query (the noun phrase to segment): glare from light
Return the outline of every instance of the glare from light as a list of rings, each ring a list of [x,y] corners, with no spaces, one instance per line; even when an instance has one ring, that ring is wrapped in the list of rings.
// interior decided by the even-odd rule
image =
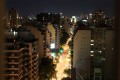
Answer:
[[[64,73],[64,77],[67,77],[66,73],[65,75]]]
[[[91,42],[94,42],[94,40],[91,40]]]
[[[94,56],[92,53],[90,56]]]
[[[93,45],[95,44],[90,44]]]
[[[97,51],[100,53],[102,53],[102,51]]]
[[[60,13],[61,16],[63,13]]]
[[[32,18],[28,18],[31,20],[32,20]]]
[[[55,53],[51,53],[51,56],[54,57],[55,57]]]
[[[94,51],[89,51],[92,53],[94,53]]]
[[[15,36],[15,31],[13,33]]]
[[[55,43],[51,43],[50,48],[51,49],[55,49]]]
[[[87,20],[82,20],[83,22],[87,22]]]
[[[61,28],[63,27],[61,26],[60,26]]]
[[[91,16],[92,16],[92,13],[88,14]]]
[[[11,33],[13,31],[11,28]]]

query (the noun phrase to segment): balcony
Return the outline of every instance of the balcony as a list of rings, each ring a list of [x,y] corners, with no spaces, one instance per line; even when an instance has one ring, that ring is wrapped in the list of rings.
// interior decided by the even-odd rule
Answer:
[[[13,74],[9,73],[11,74],[5,74],[5,76],[19,76],[19,74],[15,74],[11,73]]]
[[[19,68],[5,68],[5,70],[19,70]]]
[[[13,62],[9,62],[6,64],[16,64],[17,65],[21,63],[22,62],[17,62],[11,61]]]

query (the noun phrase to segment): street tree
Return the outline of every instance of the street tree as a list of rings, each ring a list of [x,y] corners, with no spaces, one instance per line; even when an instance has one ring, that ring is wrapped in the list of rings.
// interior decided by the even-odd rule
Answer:
[[[65,69],[64,72],[66,75],[70,76],[71,74],[71,69]]]
[[[66,44],[67,41],[69,37],[69,34],[66,32],[62,32],[62,37],[60,39],[60,44],[62,45]]]
[[[50,80],[51,78],[56,76],[56,72],[55,67],[56,69],[56,64],[53,63],[53,59],[48,57],[43,57],[41,60],[39,67],[39,72],[40,80]]]

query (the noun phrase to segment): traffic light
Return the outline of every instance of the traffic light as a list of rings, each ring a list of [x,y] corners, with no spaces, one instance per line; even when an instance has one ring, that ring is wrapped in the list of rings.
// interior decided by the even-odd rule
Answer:
[[[60,53],[63,53],[63,49],[62,46],[59,50]]]

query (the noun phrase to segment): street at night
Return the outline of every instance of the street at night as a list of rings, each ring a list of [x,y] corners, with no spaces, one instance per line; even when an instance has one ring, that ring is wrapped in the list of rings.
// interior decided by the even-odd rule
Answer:
[[[119,55],[120,51],[119,48],[120,44],[120,30],[120,18],[119,7],[115,6],[120,4],[118,1],[116,5],[114,0],[0,0],[0,31],[1,29],[0,49],[2,49],[0,53],[0,80],[120,80],[120,62],[119,64],[120,59]]]
[[[64,70],[67,69],[71,69],[71,58],[69,52],[70,49],[68,45],[69,41],[71,41],[71,37],[70,39],[69,37],[66,43],[63,47],[63,52],[60,56],[58,60],[59,60],[57,64],[56,71],[57,71],[56,75],[57,79],[51,79],[54,80],[60,80],[65,77],[70,77],[68,75],[64,73]],[[71,73],[70,72],[70,74],[71,74]]]

